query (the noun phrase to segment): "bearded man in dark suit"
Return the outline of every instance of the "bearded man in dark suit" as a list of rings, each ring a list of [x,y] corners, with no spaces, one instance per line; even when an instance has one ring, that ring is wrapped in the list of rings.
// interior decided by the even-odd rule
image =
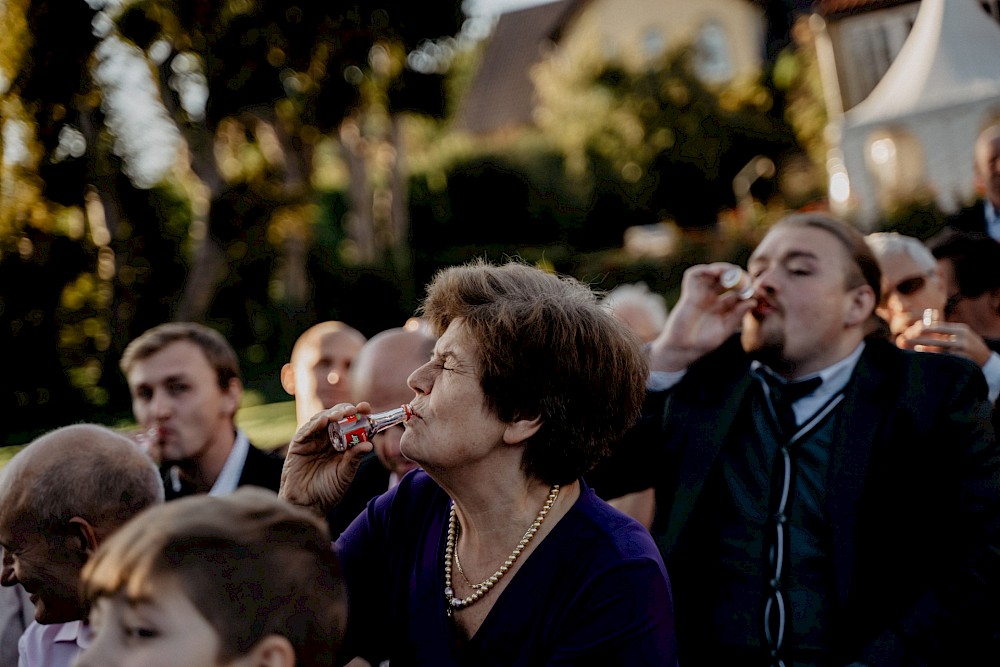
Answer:
[[[876,665],[981,664],[978,655],[997,655],[993,636],[1000,628],[1000,453],[995,445],[983,373],[969,360],[900,350],[871,333],[880,290],[880,269],[860,233],[846,224],[819,214],[796,214],[776,223],[753,253],[748,266],[755,290],[747,300],[721,286],[720,277],[734,266],[720,263],[693,267],[685,273],[680,299],[650,352],[652,369],[646,414],[623,443],[629,457],[648,456],[642,467],[656,472],[657,514],[652,528],[673,581],[682,665]]]

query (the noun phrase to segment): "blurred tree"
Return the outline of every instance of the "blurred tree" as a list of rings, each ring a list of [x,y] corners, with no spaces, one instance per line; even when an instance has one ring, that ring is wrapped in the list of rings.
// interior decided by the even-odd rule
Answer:
[[[619,186],[629,191],[631,200],[650,215],[645,224],[670,219],[685,227],[714,227],[719,211],[736,204],[732,178],[756,156],[763,155],[775,160],[797,148],[791,133],[779,115],[773,112],[771,93],[757,81],[737,81],[720,88],[709,87],[697,78],[691,65],[691,50],[684,48],[668,53],[641,71],[630,71],[604,58],[596,47],[590,60],[570,62],[554,59],[538,68],[534,77],[541,104],[536,116],[542,129],[566,155],[566,167],[582,187],[596,192],[602,182],[617,171]]]
[[[811,169],[799,171],[802,182],[799,187],[805,198],[816,200],[826,198],[826,168],[828,148],[825,133],[828,120],[814,37],[807,16],[800,16],[793,24],[790,33],[794,41],[779,52],[772,70],[772,78],[775,89],[783,95],[785,119],[794,132],[797,140],[811,164]]]
[[[462,18],[459,1],[426,7],[395,0],[380,2],[178,2],[146,0],[124,4],[110,0],[65,3],[48,0],[9,0],[0,7],[0,267],[6,283],[0,287],[0,332],[37,332],[30,340],[56,342],[59,352],[45,368],[62,370],[79,395],[57,406],[51,390],[37,391],[35,385],[57,386],[61,381],[29,372],[38,363],[16,339],[0,334],[15,363],[2,386],[4,406],[47,405],[49,410],[73,403],[73,414],[122,399],[123,386],[113,363],[127,341],[146,327],[172,317],[208,321],[228,334],[254,375],[266,375],[286,351],[281,346],[318,317],[338,316],[336,308],[318,312],[311,300],[306,268],[319,211],[317,193],[346,172],[351,196],[344,214],[346,260],[392,273],[408,271],[406,215],[397,119],[406,110],[442,114],[442,84],[451,46],[449,40],[428,41],[457,32]],[[52,298],[34,300],[17,291],[29,284]]]
[[[178,316],[199,319],[208,313],[206,300],[233,264],[226,248],[250,230],[271,227],[267,237],[283,244],[283,298],[298,307],[308,299],[303,253],[310,241],[310,223],[315,217],[316,153],[334,136],[347,166],[351,208],[345,224],[352,259],[360,265],[408,270],[406,195],[401,169],[398,111],[442,114],[442,82],[448,59],[433,53],[429,39],[457,33],[462,17],[459,1],[424,6],[399,0],[368,2],[277,1],[175,2],[168,0],[140,0],[130,4],[117,21],[123,34],[149,53],[156,64],[163,102],[185,137],[190,166],[202,189],[204,236],[200,240]]]

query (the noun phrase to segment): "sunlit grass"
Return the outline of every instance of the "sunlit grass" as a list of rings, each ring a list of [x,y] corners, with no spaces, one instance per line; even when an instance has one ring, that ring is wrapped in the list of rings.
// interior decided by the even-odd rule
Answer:
[[[0,447],[0,468],[2,468],[11,457],[24,446],[6,446],[4,447]]]
[[[288,444],[296,430],[296,423],[294,401],[264,404],[243,408],[236,414],[236,421],[238,426],[247,432],[249,439],[253,444],[262,449],[271,449]]]
[[[282,402],[249,406],[240,409],[236,416],[237,425],[247,432],[249,440],[258,447],[264,449],[272,449],[288,444],[296,429],[294,401]],[[22,449],[23,445],[0,447],[0,469],[15,454]],[[134,424],[124,424],[117,428],[129,431],[134,429]]]

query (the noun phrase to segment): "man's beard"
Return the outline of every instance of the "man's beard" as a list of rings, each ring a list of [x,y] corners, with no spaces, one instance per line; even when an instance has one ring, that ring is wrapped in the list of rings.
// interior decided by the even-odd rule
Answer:
[[[741,333],[741,342],[744,349],[750,358],[758,361],[777,373],[783,375],[791,373],[794,369],[794,364],[785,359],[784,350],[785,341],[782,332],[771,332],[769,336],[762,330],[761,322],[757,322],[751,333],[746,326]]]

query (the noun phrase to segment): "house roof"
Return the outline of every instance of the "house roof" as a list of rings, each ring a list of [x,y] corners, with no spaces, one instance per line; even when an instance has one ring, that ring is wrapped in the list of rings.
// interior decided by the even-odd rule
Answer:
[[[576,8],[587,0],[558,0],[552,2],[502,14],[498,20],[492,34],[484,48],[480,65],[459,107],[455,121],[456,128],[476,133],[487,133],[508,127],[531,123],[535,87],[530,77],[530,68],[539,61],[545,44],[549,42]]]
[[[848,112],[846,116],[848,123],[855,126],[881,123],[990,98],[1000,98],[1000,25],[989,18],[977,0],[923,0],[911,32],[898,55],[882,79],[868,97]]]

